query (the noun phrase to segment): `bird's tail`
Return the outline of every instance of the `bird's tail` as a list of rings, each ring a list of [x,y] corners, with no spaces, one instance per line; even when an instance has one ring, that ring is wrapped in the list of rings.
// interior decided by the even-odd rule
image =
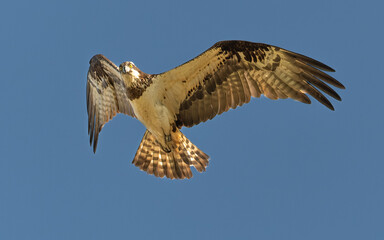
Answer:
[[[165,177],[173,179],[179,179],[190,178],[192,177],[191,166],[193,166],[200,172],[205,171],[209,161],[209,156],[199,149],[193,144],[178,130],[172,138],[172,151],[168,153],[164,151],[151,133],[147,130],[145,133],[132,163],[144,171],[157,177]]]

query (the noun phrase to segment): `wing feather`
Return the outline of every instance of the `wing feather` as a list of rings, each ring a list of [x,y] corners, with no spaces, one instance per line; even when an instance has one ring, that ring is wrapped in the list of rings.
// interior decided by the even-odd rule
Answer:
[[[90,136],[90,143],[93,147],[94,152],[96,151],[99,134],[104,125],[118,113],[123,113],[135,117],[132,107],[128,99],[126,88],[118,70],[117,66],[110,61],[104,56],[99,54],[94,56],[90,61],[90,65],[87,77],[87,96],[88,122],[88,132]]]
[[[217,115],[241,105],[250,101],[251,97],[259,97],[263,95],[271,99],[280,99],[291,98],[301,102],[309,104],[311,101],[306,94],[310,95],[328,108],[334,110],[332,103],[319,91],[322,91],[337,100],[341,100],[340,96],[330,87],[326,83],[341,89],[345,88],[341,83],[323,71],[335,72],[332,68],[312,58],[277,47],[265,44],[240,41],[223,41],[217,43],[197,57],[184,64],[169,71],[156,76],[156,81],[162,82],[170,96],[163,104],[170,107],[169,111],[174,114],[177,125],[190,127],[206,120],[211,119]]]

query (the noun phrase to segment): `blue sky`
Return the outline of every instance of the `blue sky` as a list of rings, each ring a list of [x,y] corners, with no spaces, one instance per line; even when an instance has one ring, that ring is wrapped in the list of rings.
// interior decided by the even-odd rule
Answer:
[[[232,1],[21,1],[4,2],[0,9],[1,49],[0,144],[0,239],[56,239],[268,239],[384,239],[384,168],[383,147],[384,121],[382,91],[384,84],[382,74],[384,3],[377,1]],[[119,115],[104,127],[99,140],[98,152],[94,155],[88,141],[85,97],[86,75],[89,59],[99,52],[118,64],[131,59],[144,72],[157,73],[168,70],[194,57],[219,40],[239,39],[272,44],[315,58],[335,68],[334,76],[348,88],[339,92],[344,101],[331,101],[337,110],[333,112],[316,102],[309,106],[290,100],[271,101],[265,98],[255,99],[248,105],[228,112],[205,123],[183,131],[192,142],[211,156],[209,168],[204,174],[195,172],[190,181],[174,181],[156,178],[141,171],[131,163],[145,129],[137,120]]]

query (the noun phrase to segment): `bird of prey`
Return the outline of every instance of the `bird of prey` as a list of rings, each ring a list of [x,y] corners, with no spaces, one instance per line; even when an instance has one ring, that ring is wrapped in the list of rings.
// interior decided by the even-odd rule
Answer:
[[[161,74],[149,74],[142,72],[132,61],[124,62],[118,67],[104,56],[100,54],[91,58],[89,70],[87,76],[87,91],[88,130],[93,151],[96,151],[99,134],[104,125],[118,113],[123,113],[138,119],[147,129],[132,162],[142,170],[157,177],[165,177],[175,179],[192,178],[191,165],[199,172],[205,171],[208,164],[209,157],[188,140],[180,131],[183,126],[190,127],[213,118],[220,114],[250,101],[252,97],[258,98],[262,95],[272,100],[290,98],[307,104],[311,103],[308,94],[333,111],[333,106],[323,94],[324,93],[340,101],[340,97],[327,83],[341,89],[345,88],[341,83],[322,71],[335,72],[332,68],[311,58],[271,45],[242,41],[220,41],[195,58],[175,68]]]

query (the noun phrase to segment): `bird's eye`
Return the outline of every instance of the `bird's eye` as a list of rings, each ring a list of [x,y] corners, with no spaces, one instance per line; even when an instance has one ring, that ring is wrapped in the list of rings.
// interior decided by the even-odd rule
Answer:
[[[129,65],[129,68],[133,68],[133,64],[131,62]]]

